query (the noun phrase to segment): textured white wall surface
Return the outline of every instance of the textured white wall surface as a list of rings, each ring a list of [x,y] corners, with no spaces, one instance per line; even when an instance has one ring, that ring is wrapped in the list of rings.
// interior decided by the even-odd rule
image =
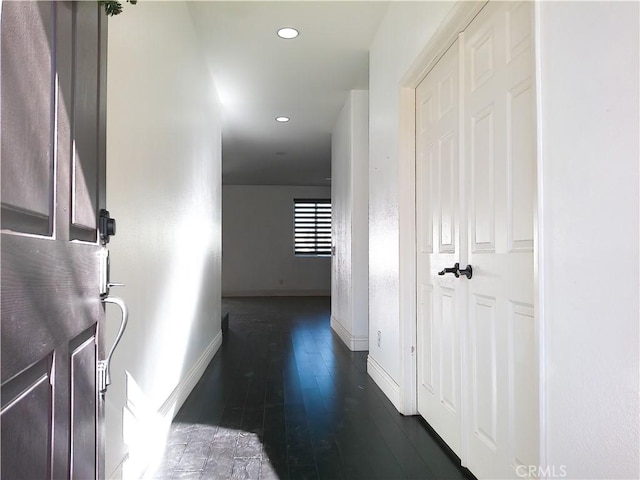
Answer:
[[[567,478],[639,478],[639,289],[639,95],[639,4],[635,2],[541,2],[538,6],[539,55],[537,69],[539,85],[539,155],[541,211],[541,281],[545,385],[546,389],[546,457],[548,466],[566,466]]]
[[[369,142],[368,91],[352,91],[350,96],[352,103],[352,134],[351,185],[352,192],[351,201],[352,216],[351,220],[352,250],[352,302],[353,334],[358,337],[368,336],[368,251],[369,247],[368,242],[368,182]]]
[[[370,49],[370,66],[369,105],[370,113],[369,146],[369,317],[370,357],[378,363],[396,384],[400,384],[399,303],[399,247],[398,196],[401,187],[398,174],[400,82],[405,73],[453,5],[453,2],[391,2],[387,13],[381,23]],[[378,347],[376,335],[381,331],[381,343]]]
[[[222,289],[224,295],[330,295],[331,257],[305,257],[295,256],[293,242],[294,198],[330,198],[330,187],[239,185],[224,185],[223,190],[223,234]]]
[[[368,92],[360,90],[355,90],[350,92],[332,133],[332,180],[333,236],[336,253],[333,258],[332,283],[332,321],[341,323],[343,335],[348,335],[351,339],[346,343],[353,349],[368,350],[368,140]]]
[[[107,444],[106,475],[135,478],[155,453],[154,447],[163,441],[161,414],[170,417],[175,407],[166,403],[175,400],[176,390],[193,381],[189,375],[220,337],[221,201],[221,147],[218,103],[213,81],[202,59],[187,6],[180,2],[142,2],[109,21],[107,169],[107,202],[110,212],[117,220],[117,234],[110,243],[112,281],[124,282],[127,286],[111,291],[126,301],[130,310],[129,328],[113,358],[111,373],[113,382],[107,395]],[[118,314],[108,310],[110,339],[118,324]]]
[[[342,331],[343,335],[351,336],[352,332],[351,303],[352,296],[351,287],[351,276],[352,272],[351,257],[351,226],[352,222],[351,207],[351,117],[352,109],[351,98],[348,97],[334,127],[332,134],[331,164],[332,183],[331,187],[332,205],[332,239],[335,250],[335,254],[332,259],[332,284],[331,313],[332,327],[338,332]],[[348,338],[342,339],[348,344]]]

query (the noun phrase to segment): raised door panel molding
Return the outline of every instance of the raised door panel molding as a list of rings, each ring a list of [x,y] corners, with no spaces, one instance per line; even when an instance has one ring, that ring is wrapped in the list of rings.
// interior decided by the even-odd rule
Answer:
[[[76,346],[72,345],[70,360],[71,370],[70,374],[71,386],[71,478],[90,478],[95,474],[96,454],[95,450],[96,434],[96,405],[95,401],[96,375],[87,375],[96,371],[97,366],[95,330],[93,326],[89,331],[82,333],[73,343],[81,343]],[[94,401],[86,401],[90,398]]]
[[[90,241],[96,241],[98,186],[98,157],[99,153],[98,142],[99,123],[97,106],[99,101],[99,93],[97,88],[99,76],[99,44],[95,36],[98,29],[100,11],[85,2],[79,2],[74,10],[74,63],[73,78],[74,98],[72,120],[72,138],[71,179],[72,183],[71,194],[71,238]]]
[[[508,213],[508,251],[533,251],[533,237],[535,186],[536,177],[535,172],[535,133],[534,96],[531,78],[528,78],[507,93],[507,181],[508,199],[507,203]]]
[[[495,136],[494,106],[492,104],[472,115],[471,120],[470,144],[471,182],[471,239],[473,252],[495,252],[495,192],[494,188]]]
[[[459,330],[456,319],[458,314],[456,307],[457,300],[456,295],[456,290],[448,288],[440,288],[440,317],[441,319],[439,339],[439,361],[440,401],[445,408],[455,415],[460,413],[458,407],[460,371],[459,350]]]
[[[418,129],[416,142],[419,147],[417,157],[416,174],[418,206],[417,215],[418,247],[419,253],[433,253],[433,197],[431,185],[433,160],[434,156],[434,146],[430,136],[434,123],[434,103],[433,96],[430,91],[422,98],[418,98]]]
[[[453,72],[446,76],[443,80],[439,82],[438,88],[439,96],[438,94],[439,102],[439,119],[441,120],[457,106],[458,92],[457,74]]]
[[[457,244],[456,239],[456,228],[457,194],[458,174],[457,163],[458,159],[456,154],[457,150],[456,142],[457,136],[454,131],[449,131],[439,139],[439,191],[440,195],[439,222],[439,251],[442,253],[455,253]]]
[[[532,2],[519,2],[511,9],[506,11],[505,17],[506,27],[506,52],[507,56],[506,61],[509,63],[530,48],[532,41],[532,13],[531,15]]]
[[[470,45],[470,57],[469,62],[471,70],[471,91],[475,91],[488,81],[494,74],[494,36],[492,30],[489,30],[475,42]]]
[[[2,37],[1,72],[2,98],[1,107],[2,123],[1,140],[2,228],[7,230],[42,235],[50,235],[52,224],[50,220],[53,211],[54,131],[55,112],[54,103],[54,67],[52,51],[55,47],[55,31],[54,27],[55,7],[53,2],[33,2],[22,8],[18,3],[8,2],[2,6]]]
[[[530,414],[538,411],[538,396],[539,398],[536,361],[535,328],[534,305],[509,302],[508,312],[509,318],[508,326],[509,332],[508,367],[509,375],[509,460],[513,468],[520,466],[536,465],[539,457],[537,416]]]
[[[471,415],[474,435],[494,452],[497,448],[498,408],[498,382],[496,341],[497,337],[496,312],[496,298],[475,295],[472,300],[470,324],[471,329],[472,395]]]
[[[419,287],[418,312],[419,318],[423,320],[418,323],[418,335],[421,340],[420,345],[418,365],[419,379],[420,386],[424,388],[432,394],[435,393],[433,384],[434,354],[433,296],[433,286],[422,284]]]
[[[52,466],[49,446],[53,433],[53,385],[52,375],[53,355],[48,355],[42,360],[36,363],[8,381],[2,384],[2,408],[0,412],[0,419],[2,423],[1,438],[3,476],[17,478],[51,478]]]
[[[443,58],[442,62],[434,70],[438,94],[439,115],[432,134],[437,141],[437,152],[438,164],[433,166],[438,170],[433,172],[438,184],[434,191],[438,196],[438,224],[436,229],[438,236],[438,253],[456,254],[459,245],[458,232],[458,215],[459,201],[458,197],[459,169],[459,104],[459,44],[456,44]]]

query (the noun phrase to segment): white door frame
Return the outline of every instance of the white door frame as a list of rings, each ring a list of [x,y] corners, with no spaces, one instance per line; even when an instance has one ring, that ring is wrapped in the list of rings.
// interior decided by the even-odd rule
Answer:
[[[487,2],[483,1],[475,2],[460,1],[454,6],[430,40],[413,62],[401,81],[400,92],[400,136],[399,169],[400,190],[399,201],[399,274],[401,363],[400,412],[406,415],[417,415],[417,360],[415,352],[417,341],[417,308],[416,247],[415,136],[415,89],[433,67]]]
[[[487,1],[468,2],[459,1],[454,6],[403,77],[400,84],[400,116],[399,179],[400,183],[399,206],[399,272],[400,364],[401,368],[400,389],[400,412],[405,415],[417,415],[417,284],[416,267],[417,249],[416,245],[415,138],[415,89],[442,56],[485,5]],[[546,466],[545,390],[544,351],[543,333],[544,329],[542,303],[542,279],[541,224],[540,193],[541,171],[540,150],[538,142],[536,194],[534,202],[534,295],[538,329],[536,333],[538,349],[539,375],[540,440],[539,459],[541,466]],[[540,88],[539,81],[538,32],[534,31],[534,44],[536,91]],[[537,31],[539,11],[537,4],[534,10],[534,23]],[[466,362],[466,352],[463,347],[461,351],[461,362]],[[461,324],[463,340],[467,337],[465,327]],[[463,437],[463,455],[467,455],[465,442]],[[462,389],[462,401],[465,401],[466,389]],[[536,121],[539,128],[540,115],[536,114]],[[460,380],[464,386],[467,380],[463,376]],[[535,108],[539,112],[538,94]],[[538,127],[536,137],[540,142]]]

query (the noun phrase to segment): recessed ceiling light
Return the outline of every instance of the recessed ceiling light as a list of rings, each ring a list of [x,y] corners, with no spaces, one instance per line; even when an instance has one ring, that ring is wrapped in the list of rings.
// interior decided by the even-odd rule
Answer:
[[[284,123],[289,121],[290,119],[289,117],[283,116],[279,116],[274,119],[278,122]]]
[[[286,39],[291,39],[296,38],[299,34],[298,30],[294,28],[290,27],[286,27],[282,28],[277,31],[277,35],[281,38]]]

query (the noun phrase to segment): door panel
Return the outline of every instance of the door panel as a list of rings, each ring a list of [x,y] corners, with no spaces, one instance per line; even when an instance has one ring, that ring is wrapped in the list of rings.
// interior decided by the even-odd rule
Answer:
[[[471,164],[471,224],[472,252],[495,252],[495,223],[494,152],[495,148],[493,143],[495,130],[494,125],[495,119],[494,106],[491,104],[471,116],[470,141],[471,148],[469,160]]]
[[[439,140],[440,180],[439,178],[440,196],[439,221],[439,251],[442,253],[455,253],[456,247],[456,224],[455,224],[457,212],[455,210],[457,203],[457,169],[455,163],[457,160],[457,151],[456,136],[453,130],[446,133]]]
[[[471,415],[474,433],[489,448],[494,450],[497,444],[498,402],[498,388],[496,347],[497,343],[496,320],[496,299],[492,297],[473,295],[471,305],[470,328],[472,401],[472,410]]]
[[[104,309],[100,301],[100,262],[102,248],[98,241],[96,221],[99,195],[104,186],[104,154],[98,148],[104,144],[104,116],[99,110],[105,89],[98,74],[100,54],[105,47],[105,19],[96,2],[4,2],[2,6],[2,100],[1,119],[2,141],[2,188],[1,277],[2,299],[1,310],[2,474],[8,478],[97,478],[99,413],[96,380],[98,352],[97,325],[104,320]],[[70,235],[72,221],[82,223],[83,235]]]
[[[53,132],[51,123],[53,111],[54,94],[52,81],[53,65],[50,49],[54,42],[53,34],[54,6],[51,2],[32,2],[19,9],[3,5],[2,14],[2,42],[1,46],[2,64],[1,80],[2,90],[2,118],[12,118],[11,122],[3,122],[1,136],[1,155],[3,159],[14,158],[15,162],[2,162],[1,172],[2,206],[1,218],[2,228],[9,228],[27,233],[51,235],[51,217],[53,205]],[[26,28],[31,35],[23,35]],[[28,144],[31,148],[23,149]]]
[[[416,89],[416,169],[418,270],[418,379],[418,411],[459,456],[461,453],[461,407],[460,315],[463,284],[452,276],[439,276],[437,272],[459,261],[459,107],[458,42],[456,42]]]
[[[457,301],[456,296],[456,290],[449,288],[442,288],[440,298],[440,316],[442,321],[441,325],[440,344],[439,348],[440,356],[439,360],[440,370],[439,374],[440,382],[440,400],[443,406],[449,409],[451,413],[455,415],[458,408],[458,386],[456,380],[459,375],[458,347],[459,339],[458,332],[456,330],[456,305]]]
[[[73,138],[72,161],[72,195],[71,199],[72,223],[72,232],[71,237],[90,241],[96,241],[97,190],[98,146],[98,119],[96,115],[99,100],[97,88],[99,73],[99,43],[94,40],[98,29],[99,17],[91,3],[81,2],[76,7],[74,13],[75,48],[74,52],[73,89],[74,87],[72,126]]]
[[[421,257],[425,254],[433,253],[433,194],[431,186],[435,153],[433,146],[433,140],[430,131],[430,126],[435,124],[434,111],[435,96],[432,87],[423,82],[424,87],[416,89],[416,123],[416,177],[417,187],[416,191],[417,205],[417,212],[416,217],[418,253]]]
[[[433,321],[434,317],[432,308],[433,300],[433,289],[432,285],[419,284],[418,311],[418,356],[419,402],[426,393],[422,389],[426,390],[430,395],[434,395],[435,390],[434,385],[434,375],[433,370],[435,365],[434,358],[434,330]],[[420,413],[424,416],[426,415],[426,409],[420,409]]]
[[[532,305],[521,304],[510,302],[509,307],[509,427],[509,456],[515,465],[538,465],[538,454],[537,443],[528,437],[538,431],[537,398],[538,392],[536,387],[538,383],[536,366],[535,323],[534,310]]]
[[[2,423],[2,470],[8,478],[7,472],[20,472],[21,477],[10,477],[28,479],[51,478],[51,451],[53,394],[51,372],[53,363],[52,356],[48,356],[28,369],[15,379],[2,385],[2,411],[0,419]],[[16,432],[25,432],[17,435]]]
[[[532,30],[532,6],[530,2],[515,3],[489,2],[465,32],[465,60],[467,76],[464,81],[464,124],[471,137],[465,144],[469,191],[470,232],[469,263],[473,265],[473,279],[468,282],[470,299],[469,314],[469,337],[471,382],[469,392],[471,418],[468,433],[468,467],[479,478],[514,478],[518,465],[538,465],[538,399],[535,339],[535,318],[533,308],[533,223],[535,191],[535,119],[533,81]],[[481,72],[482,82],[473,76]]]
[[[95,420],[96,410],[96,374],[91,374],[94,370],[97,362],[96,353],[96,330],[92,327],[77,338],[74,342],[80,344],[71,348],[71,428],[71,478],[86,479],[95,477],[96,457],[96,424]]]
[[[508,149],[507,153],[508,221],[508,248],[509,252],[518,251],[533,252],[533,240],[534,208],[533,201],[535,197],[533,178],[535,178],[535,128],[534,97],[532,79],[528,78],[507,93],[507,135]]]

